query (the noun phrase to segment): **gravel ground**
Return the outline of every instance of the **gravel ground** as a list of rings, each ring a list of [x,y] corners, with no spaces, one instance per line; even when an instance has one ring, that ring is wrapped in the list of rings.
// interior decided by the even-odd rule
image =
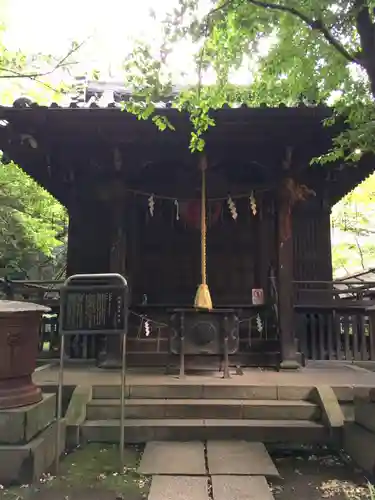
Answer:
[[[61,475],[57,478],[49,474],[44,475],[37,485],[24,485],[20,487],[0,490],[0,500],[123,500],[144,500],[148,495],[150,481],[136,472],[137,470],[142,450],[136,447],[126,447],[125,452],[125,468],[123,474],[119,474],[119,455],[117,446],[91,444],[66,456],[61,463]]]
[[[318,454],[303,451],[291,453],[274,453],[273,458],[281,476],[281,480],[274,481],[271,485],[275,500],[321,500],[325,499],[346,500],[372,500],[369,490],[369,483],[361,470],[357,469],[351,460],[345,455],[334,455],[323,451]]]
[[[46,474],[37,485],[25,485],[20,488],[0,489],[0,500],[145,500],[148,495],[150,480],[136,473],[142,449],[132,447],[126,448],[126,468],[123,475],[118,473],[118,451],[115,447],[92,444],[69,455],[62,462],[62,475],[58,478]],[[271,486],[275,500],[321,500],[325,499],[342,500],[375,500],[370,495],[367,480],[362,471],[356,468],[349,458],[344,455],[336,455],[323,450],[316,454],[307,449],[288,453],[282,452],[273,452],[272,456],[282,478],[272,481]]]

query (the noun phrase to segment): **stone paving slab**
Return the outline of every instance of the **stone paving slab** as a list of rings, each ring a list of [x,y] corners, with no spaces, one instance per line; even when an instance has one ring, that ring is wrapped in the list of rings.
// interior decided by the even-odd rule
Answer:
[[[208,477],[172,476],[161,476],[155,475],[152,479],[148,500],[209,500],[208,489]],[[225,498],[225,500],[230,500],[229,498]]]
[[[240,441],[226,441],[207,441],[208,470],[210,475],[244,475],[257,476],[278,477],[279,474],[263,443]]]
[[[261,476],[257,476],[253,477],[249,476],[227,476],[224,475],[220,476],[212,476],[213,500],[274,500],[274,496],[272,494],[265,478]]]
[[[150,441],[146,445],[139,467],[138,472],[143,475],[175,475],[179,476],[198,475],[206,475],[204,451],[204,446],[203,442],[172,442]]]

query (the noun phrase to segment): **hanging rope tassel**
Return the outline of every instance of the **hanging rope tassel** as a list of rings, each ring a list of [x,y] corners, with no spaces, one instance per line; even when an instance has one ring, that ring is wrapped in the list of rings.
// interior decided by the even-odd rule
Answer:
[[[207,283],[206,256],[207,258],[206,245],[207,228],[206,211],[206,173],[207,165],[206,156],[201,156],[200,167],[202,175],[201,204],[201,283],[197,290],[194,304],[196,308],[211,310],[213,306],[209,289]]]

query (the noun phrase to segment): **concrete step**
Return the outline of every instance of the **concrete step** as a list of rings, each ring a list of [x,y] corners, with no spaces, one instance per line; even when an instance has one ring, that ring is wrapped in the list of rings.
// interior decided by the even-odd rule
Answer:
[[[267,443],[291,443],[301,444],[328,443],[330,439],[329,429],[319,423],[306,420],[290,420],[222,419],[125,419],[125,442],[130,443],[144,443],[150,441],[193,441],[239,439],[250,441],[261,441]],[[83,441],[94,442],[117,443],[119,439],[119,420],[93,420],[84,422],[81,430]]]
[[[152,419],[171,418],[175,419],[186,418],[192,419],[197,418],[251,419],[286,420],[312,420],[317,421],[321,419],[321,410],[319,406],[307,401],[273,400],[212,399],[150,399],[133,398],[125,400],[125,417],[133,419],[139,418],[144,419]],[[87,420],[120,419],[120,399],[94,399],[87,406]]]
[[[315,388],[311,386],[288,386],[266,385],[245,385],[235,384],[230,380],[225,382],[221,379],[217,379],[217,384],[205,384],[203,381],[201,386],[195,380],[190,384],[176,380],[174,384],[165,385],[158,384],[138,385],[131,385],[126,387],[126,396],[131,398],[150,399],[235,399],[266,400],[310,400]],[[120,385],[101,385],[93,387],[93,399],[120,399]]]

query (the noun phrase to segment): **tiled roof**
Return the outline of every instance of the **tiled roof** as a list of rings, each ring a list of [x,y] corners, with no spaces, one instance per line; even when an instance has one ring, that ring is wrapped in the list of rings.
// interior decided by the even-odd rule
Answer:
[[[56,103],[51,103],[49,107],[54,108],[60,107],[67,108],[121,108],[121,102],[128,101],[132,96],[132,90],[124,87],[123,83],[119,81],[105,81],[87,80],[83,79],[77,79],[77,83],[74,87],[70,95],[70,103],[66,105],[60,105]],[[172,107],[175,99],[181,92],[189,89],[189,87],[175,86],[172,90],[169,95],[160,98],[155,104],[157,108],[163,109]],[[296,106],[291,106],[281,103],[278,107],[273,106],[261,105],[260,108],[323,108],[328,109],[325,105],[319,105],[302,101]],[[14,101],[14,107],[38,107],[37,103],[26,97],[20,97]],[[247,108],[247,104],[240,104],[232,106],[234,108]],[[229,108],[229,105],[224,105],[223,108]]]

